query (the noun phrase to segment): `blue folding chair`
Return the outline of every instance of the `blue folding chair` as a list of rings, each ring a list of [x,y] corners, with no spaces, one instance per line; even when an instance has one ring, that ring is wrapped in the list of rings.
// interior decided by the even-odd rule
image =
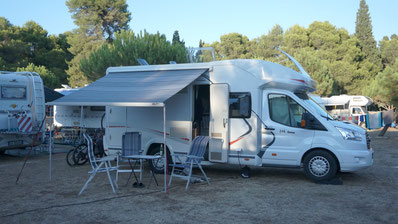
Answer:
[[[172,170],[170,179],[168,184],[170,187],[173,177],[176,177],[187,180],[186,186],[186,190],[188,189],[189,185],[193,178],[192,173],[192,169],[197,166],[201,171],[206,181],[210,186],[210,183],[201,165],[201,162],[204,158],[204,154],[206,151],[207,145],[209,141],[210,137],[206,136],[197,136],[192,142],[190,150],[187,156],[185,161],[182,161],[178,154],[171,155],[174,157],[173,164],[169,165],[173,167]],[[188,171],[188,174],[184,174],[184,171]]]

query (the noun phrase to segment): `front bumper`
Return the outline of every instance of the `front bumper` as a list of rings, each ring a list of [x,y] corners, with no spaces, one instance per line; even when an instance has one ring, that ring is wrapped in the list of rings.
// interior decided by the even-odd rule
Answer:
[[[374,151],[371,149],[367,150],[342,150],[339,152],[342,159],[340,163],[340,168],[341,172],[350,172],[355,171],[369,167],[373,165],[373,157]]]

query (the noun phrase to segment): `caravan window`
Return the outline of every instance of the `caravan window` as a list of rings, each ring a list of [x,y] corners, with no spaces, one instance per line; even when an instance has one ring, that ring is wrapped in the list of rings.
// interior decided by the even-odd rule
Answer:
[[[1,98],[4,99],[26,99],[26,87],[8,87],[4,86],[2,87],[1,88]]]
[[[229,117],[232,118],[250,118],[251,116],[251,96],[249,92],[232,92],[230,93],[229,102]]]

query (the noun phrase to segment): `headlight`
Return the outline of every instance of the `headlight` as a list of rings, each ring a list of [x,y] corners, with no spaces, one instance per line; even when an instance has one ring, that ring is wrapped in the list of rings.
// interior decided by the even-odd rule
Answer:
[[[362,138],[361,137],[359,133],[355,131],[348,129],[339,127],[335,127],[337,128],[337,131],[338,129],[345,140],[352,140],[361,141]]]

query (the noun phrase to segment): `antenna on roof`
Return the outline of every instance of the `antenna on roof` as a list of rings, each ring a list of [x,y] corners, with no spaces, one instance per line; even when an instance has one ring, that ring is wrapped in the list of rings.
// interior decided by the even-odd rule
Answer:
[[[149,63],[144,59],[140,58],[138,59],[137,60],[140,65],[149,65]]]

